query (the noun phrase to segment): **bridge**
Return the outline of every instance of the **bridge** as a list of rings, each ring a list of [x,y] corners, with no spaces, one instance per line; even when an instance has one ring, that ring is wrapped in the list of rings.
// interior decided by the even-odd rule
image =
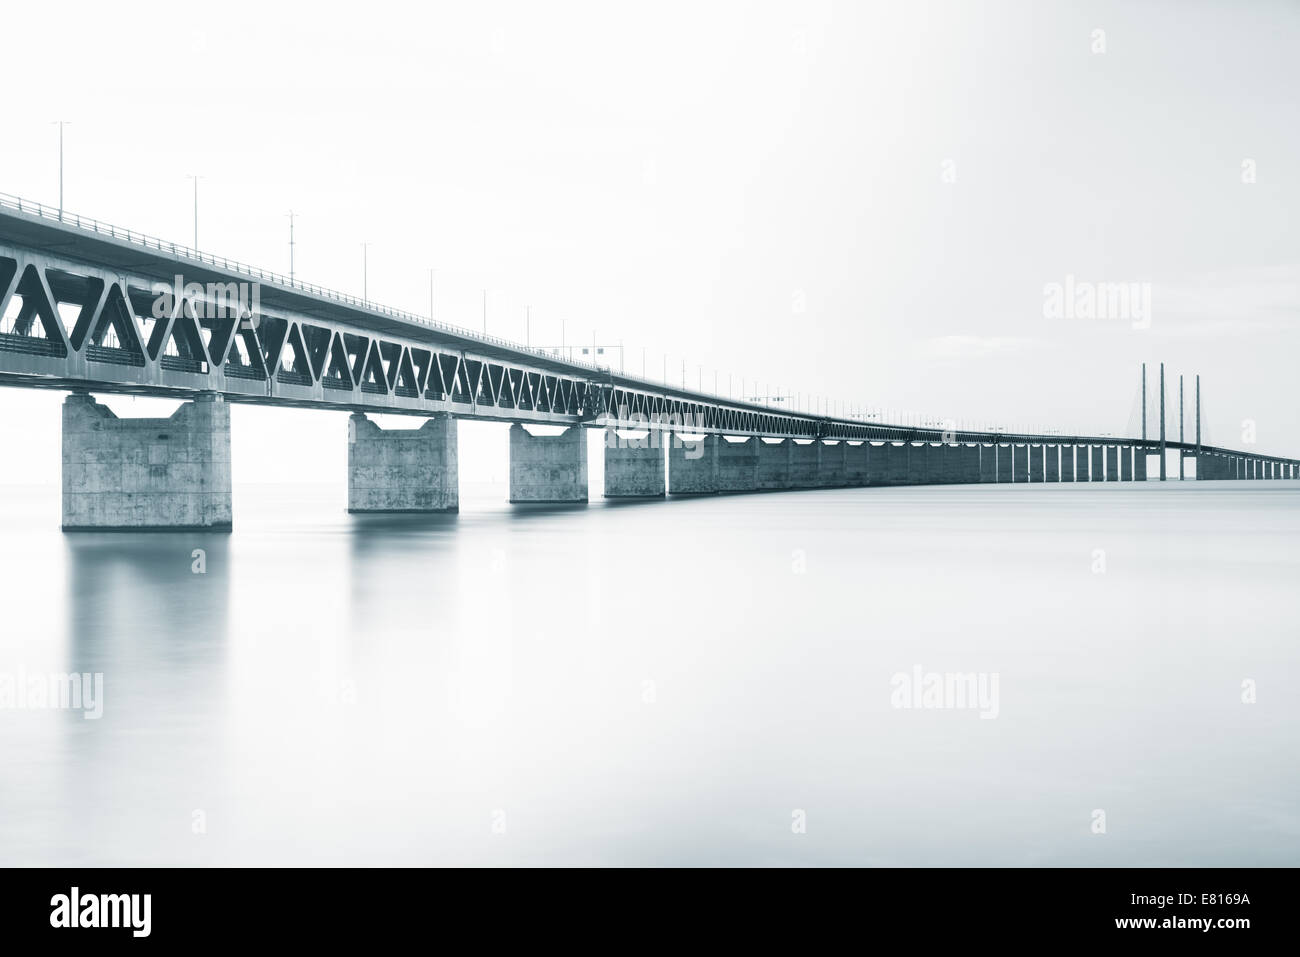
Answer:
[[[1166,478],[1166,448],[1195,463],[1196,480],[1300,478],[1300,460],[1202,445],[1198,418],[1195,442],[1167,440],[1162,407],[1159,438],[1019,433],[911,426],[805,414],[651,381],[390,308],[16,197],[0,196],[0,385],[70,391],[63,408],[63,527],[67,529],[162,528],[231,528],[230,402],[349,411],[348,503],[350,512],[455,511],[458,507],[457,421],[462,418],[510,422],[510,501],[543,503],[586,502],[588,494],[586,427],[606,429],[604,495],[612,498],[836,487],[997,482],[1146,481],[1149,456],[1159,455],[1160,479]],[[161,396],[187,400],[169,419],[120,419],[91,393]],[[375,412],[423,417],[419,429],[382,429],[367,417]],[[560,434],[533,434],[527,426],[562,426]]]

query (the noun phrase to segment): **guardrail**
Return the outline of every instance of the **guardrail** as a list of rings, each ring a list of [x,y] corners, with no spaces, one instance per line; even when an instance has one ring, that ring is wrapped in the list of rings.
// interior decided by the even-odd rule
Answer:
[[[447,332],[464,338],[584,369],[606,376],[615,374],[611,366],[601,366],[470,329],[390,307],[234,260],[205,253],[198,250],[44,204],[30,201],[10,194],[0,193],[0,206],[162,253],[326,299],[363,311]],[[837,417],[773,407],[770,403],[740,401],[701,389],[695,391],[671,385],[667,380],[656,382],[619,371],[618,377],[652,388],[711,400],[720,405],[753,410],[759,408],[795,419],[905,429],[910,427],[854,417]]]
[[[410,313],[234,260],[205,253],[187,246],[164,240],[44,204],[32,202],[10,194],[0,193],[0,207],[10,209],[184,259],[327,299],[365,311],[441,330],[487,344],[495,345],[600,372],[609,372],[609,368],[555,354],[467,328]]]

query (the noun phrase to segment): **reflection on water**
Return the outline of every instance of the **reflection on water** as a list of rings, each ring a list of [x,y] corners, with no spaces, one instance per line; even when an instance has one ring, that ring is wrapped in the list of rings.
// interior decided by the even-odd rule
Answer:
[[[60,534],[55,489],[7,489],[0,507],[0,674],[104,673],[104,715],[95,721],[74,710],[0,710],[0,864],[177,864],[389,863],[1300,864],[1298,660],[1300,485],[1205,485],[1117,487],[968,487],[827,491],[549,508],[508,507],[503,488],[466,489],[459,516],[347,516],[339,488],[237,488],[234,533]],[[995,721],[969,711],[892,708],[891,677],[917,667],[928,671],[998,673],[1001,701]],[[1107,834],[1091,833],[1093,810],[1106,810]],[[1257,704],[1241,703],[1245,679],[1257,682]]]

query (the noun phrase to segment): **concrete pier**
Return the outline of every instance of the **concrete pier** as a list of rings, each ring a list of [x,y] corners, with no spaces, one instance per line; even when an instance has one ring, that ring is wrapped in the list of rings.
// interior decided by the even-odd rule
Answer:
[[[927,442],[920,443],[906,443],[903,447],[907,455],[906,485],[914,485],[933,484],[936,470],[935,465],[934,447]]]
[[[997,482],[1002,483],[1012,482],[1012,447],[1008,444],[995,445]]]
[[[1060,449],[1060,482],[1072,482],[1076,481],[1075,445],[1062,445]]]
[[[840,443],[844,446],[845,466],[845,485],[851,487],[860,487],[869,484],[869,457],[871,446],[869,442],[865,441],[857,444],[848,442]]]
[[[820,440],[806,443],[791,439],[786,441],[788,448],[788,460],[787,487],[798,489],[818,488],[826,484],[826,477],[823,471],[823,462],[828,450]]]
[[[1119,447],[1112,445],[1104,446],[1105,468],[1105,480],[1109,482],[1119,482]]]
[[[716,474],[717,490],[724,493],[751,492],[758,488],[758,478],[761,438],[751,437],[742,442],[732,442],[723,436],[718,439],[716,458]]]
[[[941,454],[943,481],[950,484],[978,484],[981,480],[980,446],[973,444],[958,443],[940,446],[939,450]]]
[[[1098,482],[1104,481],[1103,460],[1103,450],[1101,446],[1088,446],[1089,481]]]
[[[1145,447],[1138,447],[1134,449],[1134,458],[1133,465],[1135,481],[1145,482],[1147,479],[1147,451]]]
[[[774,443],[760,440],[758,448],[759,452],[759,463],[757,481],[757,488],[761,490],[782,490],[790,488],[790,469],[792,440],[784,439]]]
[[[977,447],[979,459],[979,482],[984,483],[993,483],[997,481],[996,464],[996,446],[982,444]]]
[[[523,426],[516,423],[510,427],[510,485],[509,502],[514,503],[575,503],[588,501],[588,457],[585,430],[580,426],[571,426],[559,435],[530,435]]]
[[[1133,448],[1126,446],[1119,447],[1120,477],[1120,481],[1133,481]]]
[[[668,443],[668,490],[671,495],[692,494],[711,494],[719,491],[719,452],[724,440],[718,435],[704,435],[694,441],[687,441],[672,433],[664,431],[660,442]]]
[[[1028,480],[1032,483],[1040,483],[1044,481],[1045,470],[1044,459],[1044,447],[1040,445],[1031,445],[1029,449],[1029,467]]]
[[[820,445],[821,475],[818,487],[829,488],[841,488],[850,484],[847,479],[847,454],[849,447],[846,441],[826,442],[819,440],[816,444]]]
[[[456,419],[444,414],[430,418],[418,429],[382,429],[363,414],[351,415],[349,422],[348,466],[348,511],[354,513],[377,512],[458,512],[458,432]]]
[[[73,393],[64,401],[62,415],[62,525],[65,530],[139,529],[196,529],[227,530],[232,527],[230,428],[229,406],[218,393],[205,393],[181,406],[170,418],[121,419],[87,393]]]
[[[1060,481],[1060,446],[1048,443],[1044,448],[1045,474],[1045,482],[1056,483]]]
[[[618,430],[606,429],[604,455],[604,497],[609,498],[639,498],[662,497],[666,495],[665,472],[665,456],[658,433],[649,432],[620,434]]]
[[[1016,483],[1028,482],[1028,447],[1022,444],[1012,446],[1012,481]]]
[[[897,443],[887,442],[879,449],[883,453],[885,469],[883,483],[892,486],[909,484],[909,455],[911,448],[910,443]]]

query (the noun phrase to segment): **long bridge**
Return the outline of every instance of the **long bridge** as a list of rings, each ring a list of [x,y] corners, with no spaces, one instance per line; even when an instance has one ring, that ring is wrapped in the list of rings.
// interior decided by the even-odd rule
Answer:
[[[1019,433],[895,425],[795,412],[651,381],[403,312],[16,197],[0,196],[0,385],[71,391],[63,410],[63,528],[71,529],[231,527],[230,402],[349,410],[349,511],[455,511],[458,506],[457,421],[464,418],[510,422],[510,498],[512,502],[586,502],[588,495],[586,427],[606,429],[604,494],[611,498],[835,487],[993,482],[1135,481],[1147,479],[1148,455],[1159,455],[1160,478],[1166,478],[1166,448],[1194,461],[1197,480],[1300,478],[1300,460],[1208,446],[1193,442],[1167,440],[1162,409],[1159,438]],[[119,419],[91,393],[162,396],[187,400],[169,419]],[[382,429],[367,417],[377,412],[425,418],[419,429]],[[563,426],[560,434],[533,434],[525,426]]]

